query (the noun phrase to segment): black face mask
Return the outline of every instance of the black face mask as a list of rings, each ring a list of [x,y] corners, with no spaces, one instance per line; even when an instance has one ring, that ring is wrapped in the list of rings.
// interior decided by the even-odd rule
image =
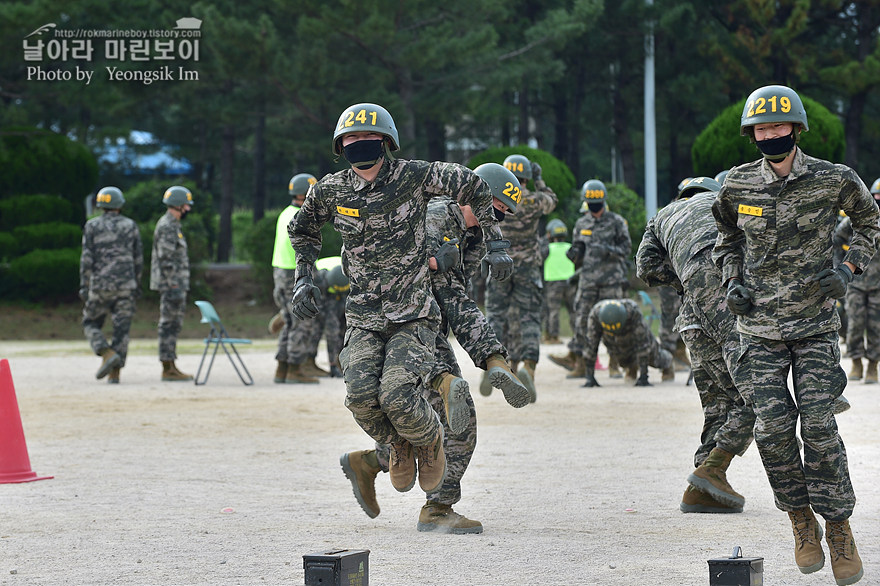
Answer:
[[[587,204],[590,212],[594,213],[598,213],[600,211],[604,208],[604,202],[590,202]]]
[[[496,219],[500,222],[504,220],[505,216],[505,213],[494,207],[492,207]]]
[[[376,139],[374,140],[360,140],[343,147],[343,155],[348,162],[358,169],[369,169],[379,162],[384,156],[383,139]]]
[[[765,158],[771,161],[781,161],[794,149],[796,142],[794,129],[790,135],[761,141],[756,141],[756,145],[763,154]]]

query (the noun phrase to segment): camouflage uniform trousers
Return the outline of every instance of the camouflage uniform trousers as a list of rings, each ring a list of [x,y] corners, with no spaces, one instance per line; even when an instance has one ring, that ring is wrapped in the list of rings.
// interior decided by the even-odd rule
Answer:
[[[583,355],[586,348],[586,332],[590,313],[594,305],[599,301],[606,299],[619,299],[625,297],[625,287],[621,285],[602,286],[598,285],[586,285],[582,279],[579,284],[575,301],[575,310],[576,314],[574,334],[568,345],[569,350],[577,355]]]
[[[639,367],[639,360],[632,348],[621,348],[617,346],[610,340],[606,340],[606,347],[611,358],[617,361],[621,368],[627,369]],[[662,370],[669,368],[672,364],[672,354],[661,347],[656,337],[651,336],[650,343],[650,347],[647,358],[648,362],[648,366]]]
[[[324,331],[327,346],[328,360],[330,364],[339,364],[339,354],[343,346],[346,327],[345,310],[346,295],[330,295],[324,299],[322,314],[325,316]]]
[[[666,286],[660,286],[658,290],[660,301],[660,310],[661,316],[658,337],[663,348],[674,354],[678,346],[680,338],[679,334],[675,329],[675,321],[679,314],[682,302],[681,297],[673,288]]]
[[[177,339],[182,327],[186,306],[186,291],[178,292],[169,295],[170,291],[160,291],[160,313],[158,325],[158,340],[160,361],[172,361],[177,359],[176,351]]]
[[[347,328],[343,350],[340,354],[340,363],[347,389],[345,405],[352,413],[359,426],[378,443],[399,443],[403,438],[415,446],[426,446],[436,439],[441,424],[437,414],[423,394],[423,385],[427,384],[433,366],[438,323],[436,319],[427,318],[399,323],[390,323],[382,332],[351,327]]]
[[[135,305],[134,290],[104,291],[90,290],[83,309],[82,325],[85,336],[88,340],[93,351],[97,354],[108,346],[122,358],[121,366],[125,366],[131,323],[136,310]],[[109,313],[113,327],[113,336],[110,345],[102,331],[103,325]]]
[[[752,389],[756,421],[753,434],[778,507],[782,511],[792,511],[810,506],[826,520],[841,521],[851,516],[856,501],[849,475],[846,451],[831,409],[833,401],[842,394],[847,382],[846,374],[840,366],[840,354],[836,330],[791,341],[772,340],[741,334],[740,358],[733,374],[738,388],[743,388],[740,379]],[[801,427],[801,438],[804,445],[802,462],[795,436],[799,416]],[[788,388],[787,381],[790,370],[794,384],[794,398]]]
[[[880,289],[863,290],[850,286],[847,291],[845,299],[846,316],[848,321],[846,335],[847,354],[849,358],[856,359],[866,358],[870,361],[880,361]]]
[[[699,467],[715,446],[742,457],[752,441],[755,415],[751,406],[747,404],[734,383],[729,371],[728,360],[732,363],[738,355],[739,337],[735,329],[735,321],[731,319],[729,333],[723,347],[716,340],[701,329],[686,329],[680,334],[691,354],[694,382],[699,394],[704,416],[704,423],[701,435],[701,444],[694,456],[694,466]]]
[[[302,364],[308,357],[314,357],[317,353],[317,347],[323,327],[323,316],[319,314],[316,318],[309,320],[299,320],[294,317],[289,308],[295,277],[295,269],[282,269],[275,267],[273,271],[274,286],[273,293],[273,299],[283,316],[284,324],[278,336],[278,344],[275,357],[277,361],[295,364]]]
[[[512,277],[502,283],[493,279],[487,281],[486,302],[486,316],[491,327],[503,345],[509,349],[513,360],[539,360],[543,295],[542,268],[538,265],[524,263],[516,266]],[[513,324],[518,324],[518,332]]]
[[[544,330],[549,337],[559,337],[560,329],[560,311],[563,304],[568,311],[570,328],[574,333],[576,316],[574,302],[577,290],[576,286],[569,285],[567,279],[558,281],[544,281],[544,313],[543,318]]]

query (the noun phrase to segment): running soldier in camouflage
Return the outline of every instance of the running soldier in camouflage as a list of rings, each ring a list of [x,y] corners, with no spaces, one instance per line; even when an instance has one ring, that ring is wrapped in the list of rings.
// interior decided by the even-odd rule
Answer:
[[[104,210],[101,216],[90,219],[84,226],[80,267],[80,297],[84,302],[82,324],[84,333],[96,355],[102,356],[102,363],[96,375],[98,379],[108,376],[108,383],[119,383],[119,374],[126,361],[130,327],[135,310],[135,303],[140,294],[140,282],[143,270],[143,248],[139,230],[134,221],[121,215],[120,211],[125,202],[122,192],[117,187],[105,187],[99,191],[96,197],[96,206]],[[111,317],[113,328],[113,341],[109,345],[102,329],[107,314]]]
[[[600,300],[624,298],[628,284],[627,260],[633,248],[626,221],[620,215],[605,209],[606,187],[600,180],[588,180],[581,189],[589,211],[579,218],[574,228],[569,257],[579,269],[578,291],[575,303],[577,317],[574,335],[568,346],[570,352],[566,355],[550,355],[551,360],[571,371],[568,378],[579,378],[585,375],[587,365],[594,366],[585,359],[587,322],[593,306]]]
[[[734,316],[728,311],[721,285],[721,275],[710,256],[718,235],[711,209],[720,185],[710,177],[692,179],[680,194],[679,199],[662,208],[648,223],[636,257],[637,276],[649,285],[665,287],[683,293],[683,302],[676,326],[691,353],[694,381],[699,394],[704,416],[701,443],[694,457],[695,470],[688,479],[689,483],[680,507],[683,512],[741,512],[745,499],[732,488],[726,479],[726,471],[733,456],[744,454],[751,442],[755,416],[745,388],[741,393],[730,375],[739,355],[739,337]]]
[[[511,359],[513,363],[524,362],[518,374],[531,393],[537,395],[534,378],[536,365],[539,359],[542,315],[540,310],[543,300],[542,258],[537,227],[542,217],[554,210],[557,204],[557,196],[541,178],[541,166],[522,155],[511,155],[505,159],[504,166],[518,179],[522,194],[515,213],[505,216],[503,234],[512,243],[509,252],[514,261],[515,269],[513,278],[505,282],[489,281],[486,286],[486,317],[499,338],[512,354]],[[526,186],[529,180],[534,180],[536,191],[529,190]],[[510,326],[515,318],[518,327]]]
[[[861,273],[877,250],[880,214],[867,188],[851,168],[805,155],[797,146],[801,131],[808,131],[806,112],[798,95],[786,86],[766,86],[755,91],[746,101],[741,120],[741,133],[752,138],[765,157],[730,170],[712,208],[719,232],[712,258],[722,271],[729,309],[738,315],[738,329],[741,335],[741,357],[733,375],[740,389],[739,376],[747,376],[757,418],[754,435],[778,508],[789,513],[796,541],[795,562],[804,574],[819,570],[824,563],[820,528],[812,510],[824,517],[833,573],[838,584],[853,584],[864,575],[848,520],[856,504],[846,454],[832,410],[834,400],[843,393],[847,378],[841,367],[837,333],[840,324],[834,301],[844,295],[853,275]],[[846,212],[852,222],[853,238],[841,265],[833,267],[832,237],[840,208]],[[803,445],[803,461],[795,439],[799,420]],[[786,384],[790,372],[794,384],[793,395]]]
[[[618,362],[626,371],[626,381],[637,386],[650,386],[648,379],[648,366],[661,369],[671,369],[672,355],[662,348],[646,322],[637,303],[628,298],[602,300],[594,305],[587,319],[585,339],[586,346],[584,352],[586,387],[599,387],[594,374],[594,366],[598,353],[599,342],[604,342],[610,356],[616,358]]]
[[[348,277],[344,273],[341,262],[341,257],[327,257],[322,260],[333,259],[333,266],[329,269],[326,279],[326,288],[323,302],[322,313],[324,317],[324,335],[326,340],[328,359],[330,366],[330,377],[341,378],[342,374],[339,364],[339,355],[344,343],[344,335],[346,327],[345,314],[345,305],[350,288]]]
[[[193,380],[193,376],[182,372],[175,366],[177,338],[181,330],[186,308],[186,295],[190,285],[190,273],[187,243],[181,228],[181,221],[192,208],[193,200],[191,192],[183,186],[172,186],[166,190],[163,196],[163,202],[167,207],[167,212],[158,220],[154,233],[151,262],[150,289],[160,292],[160,314],[158,326],[159,358],[163,365],[161,381],[186,381]]]
[[[302,207],[287,229],[297,257],[297,281],[290,310],[301,319],[317,316],[320,291],[314,284],[315,261],[321,248],[321,227],[331,220],[343,240],[345,265],[351,286],[346,308],[347,331],[340,361],[347,389],[346,405],[362,429],[376,441],[393,445],[389,472],[393,487],[405,492],[415,484],[417,469],[421,489],[430,494],[442,484],[446,469],[442,427],[437,414],[421,392],[431,373],[441,312],[431,292],[425,226],[428,200],[445,192],[462,204],[471,205],[487,240],[487,254],[482,261],[497,279],[509,278],[514,268],[493,212],[491,189],[468,168],[452,163],[394,160],[390,153],[399,149],[397,130],[390,114],[379,105],[364,103],[348,107],[339,118],[333,139],[333,153],[344,156],[352,168],[326,176],[311,188]]]
[[[847,290],[845,299],[846,313],[848,322],[846,339],[847,353],[853,362],[849,380],[860,380],[863,374],[862,359],[867,358],[867,368],[864,374],[864,383],[878,383],[878,361],[880,361],[880,254],[875,254],[862,273],[854,278]],[[849,250],[853,232],[851,220],[846,216],[838,225],[834,233],[834,247],[835,265],[839,266],[845,254]],[[880,207],[880,178],[871,186],[871,194]]]

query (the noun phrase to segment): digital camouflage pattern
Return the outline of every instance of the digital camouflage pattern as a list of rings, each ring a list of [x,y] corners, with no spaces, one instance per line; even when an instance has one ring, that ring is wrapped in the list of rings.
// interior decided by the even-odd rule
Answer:
[[[719,234],[712,258],[723,272],[723,283],[736,276],[753,296],[754,307],[738,319],[739,332],[753,336],[775,340],[795,340],[829,331],[837,331],[840,326],[834,300],[823,296],[815,276],[824,269],[833,268],[832,236],[840,209],[844,210],[852,222],[854,238],[843,260],[855,264],[858,273],[867,266],[877,247],[880,213],[865,185],[852,169],[808,156],[797,148],[790,175],[784,179],[777,176],[764,158],[731,169],[713,207]]]
[[[143,246],[138,227],[134,221],[116,212],[106,212],[87,221],[84,227],[80,265],[80,288],[88,291],[83,310],[82,324],[85,336],[96,354],[108,346],[121,356],[124,367],[128,347],[130,327],[135,310],[135,301],[140,292],[140,281],[143,270]],[[108,343],[102,331],[107,314],[111,319],[113,330],[112,340]]]
[[[545,333],[551,338],[558,338],[560,334],[560,313],[563,306],[567,308],[570,329],[574,333],[576,315],[574,302],[578,287],[567,280],[560,281],[544,281],[544,314],[543,321]]]
[[[848,356],[853,359],[866,358],[871,361],[880,361],[880,254],[875,254],[867,266],[863,268],[863,273],[855,277],[848,287],[845,299],[845,307],[847,319],[846,342]],[[835,265],[839,265],[850,246],[853,232],[850,219],[846,216],[834,231]]]
[[[169,290],[161,293],[159,306],[160,314],[158,325],[158,352],[160,361],[171,361],[177,359],[176,348],[177,340],[182,328],[186,307],[186,291],[177,289],[173,292]]]
[[[678,292],[669,287],[663,286],[658,288],[658,293],[660,301],[660,323],[658,331],[658,338],[663,348],[674,354],[677,348],[680,337],[678,332],[675,328],[675,323],[681,309],[682,300]]]
[[[738,388],[731,375],[741,352],[735,317],[727,309],[725,291],[722,287],[720,270],[714,265],[711,253],[718,234],[711,208],[717,195],[713,192],[704,192],[687,199],[677,200],[662,208],[648,223],[636,256],[637,275],[649,285],[683,292],[683,300],[676,326],[691,354],[692,370],[704,413],[704,423],[700,446],[695,455],[695,466],[699,466],[716,445],[728,452],[742,455],[751,443],[755,414],[750,404],[748,387]]]
[[[187,243],[181,228],[181,221],[174,217],[169,210],[158,221],[155,228],[152,249],[150,281],[150,289],[162,292],[172,288],[188,291],[190,286],[190,272]]]
[[[367,183],[350,169],[327,175],[312,187],[300,211],[287,229],[298,260],[298,275],[314,272],[313,266],[321,247],[321,225],[331,221],[341,236],[345,248],[351,285],[346,318],[349,326],[381,332],[391,324],[431,317],[438,318],[439,311],[430,292],[425,235],[425,219],[428,200],[445,193],[463,204],[470,204],[488,240],[501,239],[501,233],[492,211],[492,196],[488,186],[476,175],[464,166],[452,163],[398,160],[384,162],[375,181]]]
[[[641,369],[647,366],[662,369],[670,367],[672,363],[672,354],[661,348],[658,339],[653,335],[636,302],[630,299],[601,300],[593,306],[588,318],[586,332],[586,346],[584,352],[585,362],[589,371],[594,364],[598,353],[599,342],[603,342],[611,356],[617,359],[621,368],[630,368],[635,366]],[[612,301],[619,302],[625,308],[627,316],[619,331],[605,331],[598,316],[604,304]]]
[[[315,356],[323,325],[323,319],[301,320],[297,319],[290,311],[290,302],[295,281],[295,269],[286,269],[273,267],[273,299],[282,314],[284,324],[278,335],[278,344],[275,356],[276,360],[296,365],[301,364],[307,359]]]
[[[322,303],[322,313],[325,317],[324,328],[329,364],[339,366],[339,354],[342,350],[346,328],[345,307],[349,289],[330,286],[325,293]]]
[[[501,226],[505,239],[509,240],[511,244],[508,253],[515,263],[517,269],[523,264],[542,265],[542,258],[540,248],[540,237],[538,226],[543,216],[552,212],[556,207],[558,200],[557,196],[546,184],[543,180],[537,180],[535,192],[526,188],[522,188],[522,194],[515,213],[507,213]]]
[[[837,341],[839,322],[834,300],[822,296],[815,275],[833,266],[832,235],[841,208],[852,220],[853,238],[843,260],[853,263],[860,274],[877,249],[880,214],[868,190],[852,169],[808,156],[796,149],[790,175],[781,179],[763,159],[731,169],[712,208],[719,232],[712,259],[723,272],[723,282],[736,276],[753,295],[755,306],[737,321],[741,337],[740,359],[733,375],[739,389],[741,379],[749,386],[757,419],[753,433],[779,509],[790,511],[810,506],[827,520],[846,520],[856,504],[849,475],[846,453],[831,409],[833,401],[842,394],[846,382]],[[799,420],[803,445],[803,462],[795,439]],[[789,374],[793,381],[793,391],[788,389]]]

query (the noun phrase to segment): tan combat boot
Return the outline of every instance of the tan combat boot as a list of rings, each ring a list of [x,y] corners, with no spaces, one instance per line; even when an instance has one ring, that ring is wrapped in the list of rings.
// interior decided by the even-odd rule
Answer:
[[[375,450],[363,450],[344,454],[340,459],[340,464],[345,475],[351,482],[354,495],[364,512],[371,518],[378,517],[380,510],[375,491],[375,480],[381,469],[376,458]]]
[[[742,513],[743,507],[734,507],[716,500],[710,495],[698,490],[692,486],[688,485],[683,496],[680,506],[680,510],[684,513]]]
[[[519,365],[519,361],[512,361],[510,364],[510,371],[516,376],[518,375]]]
[[[634,365],[627,368],[624,378],[625,384],[634,384],[638,377],[638,366]]]
[[[661,381],[675,381],[675,368],[672,366],[664,369],[662,371]]]
[[[416,479],[416,460],[413,447],[407,440],[401,439],[399,443],[390,443],[391,449],[389,459],[389,473],[392,485],[398,492],[407,492],[414,486]]]
[[[418,464],[418,476],[420,488],[426,493],[430,493],[439,489],[445,477],[447,465],[444,448],[444,434],[442,426],[433,442],[427,445],[414,447],[416,457]]]
[[[288,363],[284,361],[277,361],[277,365],[274,377],[274,383],[285,383],[288,367]]]
[[[560,355],[550,354],[548,357],[550,361],[570,371],[574,369],[577,361],[580,356],[571,351],[569,351],[566,355]]]
[[[567,379],[584,378],[586,375],[585,360],[583,356],[577,356],[574,366],[571,371],[566,377]]]
[[[466,400],[469,393],[469,385],[465,380],[448,372],[444,372],[436,377],[434,387],[440,395],[443,402],[446,421],[452,434],[458,435],[465,430],[470,419],[470,410]]]
[[[178,370],[173,360],[168,361],[162,361],[163,367],[163,371],[161,380],[165,382],[184,382],[193,380],[193,376],[182,372]]]
[[[545,343],[550,344],[560,344],[562,343],[561,339],[557,336],[549,336],[545,341]]]
[[[728,482],[726,478],[726,472],[734,455],[716,446],[703,463],[690,474],[687,480],[689,484],[711,496],[715,499],[734,507],[742,507],[745,501],[744,497],[735,491]]]
[[[853,536],[848,520],[842,521],[826,521],[826,540],[830,552],[832,571],[838,586],[846,586],[858,582],[863,576],[863,566],[855,544]]]
[[[109,346],[99,351],[98,355],[103,358],[102,363],[96,374],[96,378],[100,380],[109,374],[112,369],[120,365],[123,359],[113,350]]]
[[[537,395],[535,381],[535,376],[536,362],[531,360],[524,360],[522,369],[518,370],[517,377],[523,384],[529,392],[529,402],[532,403],[536,402]]]
[[[286,373],[285,382],[289,384],[318,384],[319,380],[316,378],[305,373],[302,364],[298,364],[288,363],[288,367]]]
[[[110,384],[119,384],[120,380],[120,373],[121,367],[116,367],[112,368],[107,378],[107,382]]]
[[[865,384],[878,383],[878,365],[877,361],[868,360],[867,369],[866,369],[864,382]]]
[[[303,373],[308,376],[317,377],[329,377],[330,373],[316,365],[314,357],[309,357],[302,363],[302,367]]]
[[[795,561],[800,571],[805,574],[816,572],[824,566],[825,557],[821,546],[822,530],[811,509],[809,507],[788,513],[791,521],[795,540]]]
[[[283,313],[280,310],[270,321],[268,325],[268,329],[269,333],[274,335],[279,333],[285,324]]]
[[[483,532],[482,524],[478,521],[471,520],[453,511],[450,505],[427,501],[420,512],[417,530],[421,532],[434,532],[448,534],[478,534]]]
[[[862,362],[860,358],[853,358],[852,361],[852,367],[850,372],[848,376],[848,380],[860,380],[863,375],[863,371]]]
[[[674,367],[675,371],[687,371],[690,369],[691,365],[686,347],[683,342],[679,340],[673,353]]]
[[[502,390],[506,401],[512,406],[516,408],[522,408],[531,401],[531,392],[520,380],[513,372],[507,362],[501,354],[492,354],[486,360],[486,378],[489,382],[491,386],[488,393],[491,393],[491,387],[497,388]],[[481,383],[481,394],[488,395],[483,392]]]
[[[621,378],[622,374],[619,368],[619,363],[616,357],[612,356],[609,356],[609,363],[607,369],[608,370],[609,378]],[[600,370],[601,364],[597,356],[595,368],[596,370]]]

